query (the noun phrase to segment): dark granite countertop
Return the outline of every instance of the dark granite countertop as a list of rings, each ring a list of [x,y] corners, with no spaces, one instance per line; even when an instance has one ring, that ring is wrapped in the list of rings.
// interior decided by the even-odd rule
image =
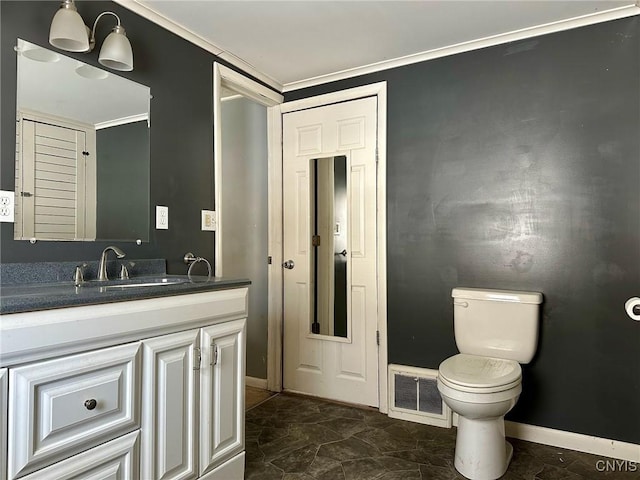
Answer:
[[[0,284],[0,314],[18,313],[84,305],[100,304],[187,294],[249,286],[251,282],[247,279],[213,278],[191,276],[191,280],[185,275],[176,275],[157,274],[145,276],[137,276],[128,281],[115,280],[104,282],[90,281],[77,288],[72,281],[46,283]]]

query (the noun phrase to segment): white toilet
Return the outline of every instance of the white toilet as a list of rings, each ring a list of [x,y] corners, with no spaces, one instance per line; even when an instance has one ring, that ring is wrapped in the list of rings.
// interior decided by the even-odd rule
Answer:
[[[458,415],[458,427],[455,452],[455,468],[464,476],[473,480],[493,480],[502,476],[507,470],[513,451],[512,446],[505,441],[504,416],[516,403],[522,390],[521,383],[522,377],[520,363],[527,364],[533,357],[537,347],[539,319],[539,305],[543,302],[541,293],[469,288],[453,288],[452,293],[454,308],[454,327],[456,344],[461,353],[447,359],[440,364],[437,385],[443,401]]]

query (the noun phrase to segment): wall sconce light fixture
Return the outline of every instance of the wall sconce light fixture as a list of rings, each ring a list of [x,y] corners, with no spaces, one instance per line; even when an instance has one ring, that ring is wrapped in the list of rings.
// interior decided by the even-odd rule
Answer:
[[[89,52],[93,50],[96,44],[95,31],[99,20],[105,15],[113,15],[117,20],[117,24],[103,42],[98,59],[99,63],[109,68],[122,71],[133,71],[133,55],[131,45],[117,15],[112,12],[102,12],[96,19],[91,32],[77,11],[74,0],[63,0],[51,23],[49,39],[50,44],[60,49],[75,52]]]

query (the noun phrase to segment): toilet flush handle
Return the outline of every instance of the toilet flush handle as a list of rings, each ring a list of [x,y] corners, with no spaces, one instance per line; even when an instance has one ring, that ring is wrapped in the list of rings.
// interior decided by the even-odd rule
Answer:
[[[467,308],[469,306],[468,302],[465,302],[455,301],[453,302],[455,306],[460,306],[458,307]]]

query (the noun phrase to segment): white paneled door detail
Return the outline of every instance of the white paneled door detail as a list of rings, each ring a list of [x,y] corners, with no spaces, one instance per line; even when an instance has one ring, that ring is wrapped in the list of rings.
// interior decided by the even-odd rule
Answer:
[[[377,285],[376,186],[377,98],[370,97],[361,99],[283,114],[283,257],[285,261],[291,260],[284,269],[284,385],[286,390],[363,405],[378,406]],[[336,223],[332,235],[340,235],[346,228],[347,248],[334,254],[346,258],[346,302],[347,336],[331,336],[312,333],[317,289],[315,271],[318,261],[326,261],[323,257],[314,258],[314,246],[334,239],[318,236],[313,224],[318,206],[313,192],[318,188],[313,166],[317,159],[325,160],[346,156],[347,225]]]

